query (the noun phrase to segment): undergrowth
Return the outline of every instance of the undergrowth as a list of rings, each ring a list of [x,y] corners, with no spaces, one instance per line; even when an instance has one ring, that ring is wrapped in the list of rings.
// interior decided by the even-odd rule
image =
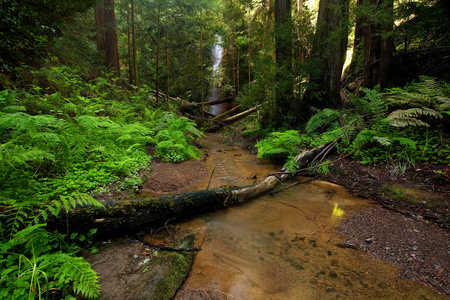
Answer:
[[[383,164],[391,164],[399,166],[400,172],[404,172],[408,166],[415,166],[416,162],[426,162],[450,164],[450,142],[449,133],[445,126],[449,123],[450,105],[450,91],[447,84],[438,82],[428,77],[421,77],[419,81],[411,83],[403,88],[394,88],[381,93],[378,87],[374,89],[361,89],[365,96],[352,97],[352,108],[342,110],[324,109],[316,112],[305,125],[304,134],[293,130],[272,133],[257,144],[259,156],[272,159],[281,154],[283,159],[296,154],[300,147],[316,147],[324,144],[333,143],[340,153],[353,153],[354,157],[364,164],[378,165]],[[327,166],[323,164],[316,167],[323,172],[329,171]],[[295,170],[295,163],[288,161],[287,165]]]
[[[78,233],[72,233],[69,237],[63,234],[46,231],[46,222],[50,216],[59,217],[77,205],[101,205],[92,196],[110,184],[123,178],[122,188],[135,187],[140,184],[136,171],[147,168],[152,158],[149,154],[149,147],[155,147],[157,155],[168,161],[178,162],[199,157],[199,150],[191,143],[202,135],[188,119],[154,108],[155,100],[146,86],[129,91],[121,86],[109,73],[93,81],[87,82],[80,70],[62,65],[56,65],[27,73],[23,76],[32,83],[30,89],[20,88],[21,79],[0,92],[0,233],[2,240],[0,251],[0,298],[23,299],[47,298],[49,291],[58,290],[60,296],[70,298],[78,294],[88,298],[96,298],[99,294],[97,276],[88,263],[76,255],[79,250],[80,237],[70,240]]]

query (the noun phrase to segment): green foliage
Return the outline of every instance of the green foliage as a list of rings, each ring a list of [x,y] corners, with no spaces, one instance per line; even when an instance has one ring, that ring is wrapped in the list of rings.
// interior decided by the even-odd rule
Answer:
[[[362,88],[361,90],[365,93],[364,97],[357,97],[352,100],[358,113],[362,115],[368,115],[373,120],[378,120],[384,117],[387,111],[387,106],[385,102],[382,98],[382,94],[380,92],[380,88],[381,87],[377,86],[373,89]]]
[[[100,293],[97,274],[91,269],[89,264],[82,258],[63,251],[70,251],[60,235],[50,233],[42,228],[46,224],[36,224],[27,227],[10,236],[9,240],[0,247],[1,282],[0,294],[1,298],[24,299],[40,299],[48,297],[49,290],[53,288],[71,290],[89,299],[97,298]]]
[[[266,159],[270,159],[275,161],[284,163],[287,157],[294,156],[298,153],[298,148],[301,142],[300,137],[298,131],[293,130],[289,130],[284,132],[274,132],[269,134],[268,137],[260,141],[254,146],[258,148],[258,157],[263,157]]]
[[[443,119],[441,112],[445,112],[450,109],[450,97],[448,96],[444,86],[437,81],[431,78],[422,76],[419,82],[414,82],[409,84],[403,88],[393,88],[387,91],[388,96],[387,99],[389,105],[396,110],[394,111],[387,117],[393,126],[401,127],[414,126],[429,126],[429,124],[419,118],[421,117],[427,120],[431,118],[438,119]]]
[[[325,129],[331,129],[329,128],[335,129],[339,126],[338,119],[340,112],[330,109],[326,108],[313,115],[308,121],[305,128],[306,133],[311,133],[315,131],[320,128]]]
[[[161,157],[166,161],[178,162],[190,159],[198,159],[200,156],[200,151],[194,146],[190,142],[195,138],[201,137],[202,133],[195,128],[196,124],[184,117],[178,118],[171,114],[167,114],[161,126],[162,128],[155,137],[157,142],[156,149],[156,154]]]
[[[313,147],[334,141],[339,151],[354,152],[361,162],[375,164],[391,163],[400,166],[403,171],[409,165],[414,165],[416,161],[433,161],[447,164],[450,160],[449,149],[447,142],[447,138],[441,130],[439,121],[445,120],[450,98],[446,89],[447,85],[426,77],[422,77],[420,82],[410,84],[403,88],[396,88],[388,90],[385,94],[379,92],[378,88],[373,90],[363,89],[365,96],[352,99],[354,110],[345,110],[337,111],[327,110],[319,111],[308,122],[306,128],[307,134],[301,136],[301,144]],[[337,117],[343,125],[341,126],[335,121]],[[436,129],[429,130],[433,125]]]
[[[180,161],[185,159],[198,158],[199,152],[191,143],[201,135],[192,121],[152,108],[154,99],[145,87],[130,92],[115,84],[116,79],[99,78],[88,83],[83,78],[81,71],[76,68],[56,65],[31,73],[33,85],[32,90],[16,89],[2,90],[0,94],[0,233],[2,240],[0,259],[2,278],[0,295],[13,295],[18,299],[44,298],[48,289],[57,288],[67,296],[79,294],[92,299],[98,296],[97,277],[86,262],[74,255],[82,247],[90,247],[89,240],[94,232],[87,234],[72,232],[70,238],[60,234],[47,232],[44,226],[49,217],[61,217],[66,212],[78,205],[98,206],[102,205],[91,196],[123,177],[117,186],[118,190],[131,188],[136,189],[141,185],[141,180],[137,174],[138,170],[148,167],[151,157],[148,153],[148,146],[156,145],[156,152],[164,158]],[[164,142],[171,144],[164,150]],[[179,145],[181,149],[176,153],[174,149]],[[53,59],[50,64],[57,63]],[[67,244],[65,238],[71,242]]]

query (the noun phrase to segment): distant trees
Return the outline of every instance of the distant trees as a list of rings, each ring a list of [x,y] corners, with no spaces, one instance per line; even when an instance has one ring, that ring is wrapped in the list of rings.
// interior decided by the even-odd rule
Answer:
[[[12,72],[19,62],[24,62],[29,61],[38,57],[42,54],[42,50],[51,45],[53,40],[63,34],[63,28],[76,17],[77,13],[85,11],[92,6],[95,0],[66,1],[67,0],[0,0],[0,72]]]

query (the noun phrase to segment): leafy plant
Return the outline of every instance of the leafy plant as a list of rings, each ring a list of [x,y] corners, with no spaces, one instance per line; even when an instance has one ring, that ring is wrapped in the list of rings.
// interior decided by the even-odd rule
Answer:
[[[338,111],[326,108],[318,112],[311,117],[308,121],[305,128],[306,133],[311,133],[317,131],[319,128],[324,129],[333,130],[340,126],[339,125],[338,118],[340,114],[340,112]]]
[[[254,146],[258,148],[258,157],[273,160],[278,163],[284,163],[288,157],[295,156],[298,152],[298,147],[300,146],[301,140],[298,132],[294,130],[289,130],[284,132],[274,132],[269,134],[268,137],[260,141]]]
[[[46,224],[36,224],[19,231],[12,235],[8,242],[4,243],[0,248],[0,263],[2,267],[0,295],[3,298],[11,297],[13,299],[36,299],[48,298],[49,291],[53,289],[72,289],[76,294],[80,294],[90,299],[98,297],[100,293],[97,274],[90,268],[90,264],[83,259],[67,252],[62,251],[69,250],[59,235],[53,235],[41,227]]]
[[[159,131],[155,138],[157,142],[156,149],[156,154],[161,157],[166,161],[178,162],[190,159],[198,159],[200,155],[200,151],[194,146],[190,142],[199,137],[203,134],[195,128],[196,124],[183,117],[178,118],[169,114],[164,118],[164,122],[161,126],[165,129]]]

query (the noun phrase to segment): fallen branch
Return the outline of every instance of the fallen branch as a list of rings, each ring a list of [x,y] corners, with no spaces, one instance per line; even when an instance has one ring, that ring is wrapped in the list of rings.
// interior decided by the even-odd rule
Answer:
[[[154,244],[149,242],[139,237],[137,239],[142,243],[151,247],[160,249],[161,250],[177,252],[181,252],[188,251],[188,252],[193,251],[201,251],[202,249],[197,247],[191,248],[182,248],[184,247],[179,248],[167,247],[169,246]]]

